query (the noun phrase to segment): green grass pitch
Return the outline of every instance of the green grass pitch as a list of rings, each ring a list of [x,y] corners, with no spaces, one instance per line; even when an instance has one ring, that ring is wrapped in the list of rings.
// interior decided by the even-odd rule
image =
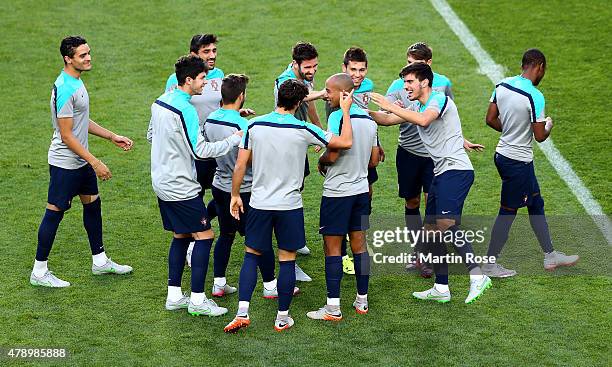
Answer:
[[[532,232],[512,231],[518,240],[506,249],[505,260],[521,272],[515,279],[494,280],[494,287],[472,306],[462,303],[469,287],[464,275],[450,277],[454,300],[446,305],[415,302],[409,294],[432,283],[408,274],[377,275],[370,278],[370,314],[358,317],[350,308],[355,280],[345,275],[342,287],[345,320],[335,325],[309,321],[304,313],[321,306],[325,299],[323,254],[317,229],[322,179],[313,173],[307,180],[304,194],[307,240],[314,254],[298,262],[315,280],[302,286],[303,294],[293,300],[291,312],[297,322],[292,330],[279,334],[272,327],[276,304],[262,299],[259,284],[252,302],[252,326],[235,336],[221,332],[237,307],[237,295],[218,301],[231,311],[221,318],[198,318],[164,310],[169,234],[163,231],[150,181],[149,150],[145,137],[152,102],[160,95],[177,57],[188,52],[188,41],[194,33],[214,32],[220,36],[218,66],[226,72],[243,72],[251,77],[246,104],[262,115],[273,108],[273,80],[290,61],[290,49],[297,40],[314,42],[320,54],[317,86],[321,88],[326,77],[339,71],[344,50],[353,45],[364,47],[369,55],[369,76],[383,93],[404,64],[407,45],[423,39],[434,48],[434,70],[451,78],[466,138],[487,145],[484,154],[470,154],[477,177],[463,213],[493,217],[497,211],[500,181],[491,158],[499,135],[483,123],[492,85],[478,70],[479,66],[428,1],[376,1],[361,2],[319,1],[203,2],[121,1],[21,1],[7,2],[0,18],[1,141],[0,152],[0,347],[67,347],[70,358],[44,362],[48,365],[132,366],[137,365],[534,365],[610,365],[610,322],[610,249],[597,228],[540,151],[535,149],[535,163],[548,214],[565,220],[551,220],[553,240],[558,249],[583,256],[576,269],[546,275],[541,266],[542,256]],[[610,128],[608,113],[612,7],[605,1],[490,2],[450,0],[450,4],[490,54],[511,75],[519,73],[521,52],[530,47],[542,48],[550,64],[541,88],[547,99],[546,109],[556,124],[551,137],[608,215],[612,212]],[[68,34],[84,34],[92,49],[93,70],[83,76],[91,98],[91,118],[106,127],[135,139],[135,148],[127,154],[92,136],[89,149],[113,171],[112,181],[100,183],[106,249],[116,261],[131,264],[136,271],[129,277],[92,277],[89,250],[78,204],[63,219],[50,259],[50,268],[74,285],[62,290],[33,288],[27,281],[35,253],[37,229],[44,210],[48,180],[47,152],[51,134],[49,103],[51,86],[62,66],[58,42]],[[380,181],[375,185],[374,214],[402,216],[403,204],[396,194],[395,152],[398,128],[379,128],[388,159],[379,168]],[[236,285],[242,257],[242,240],[235,242],[227,279]],[[41,362],[4,360],[0,362],[27,365]],[[210,293],[212,265],[205,286]]]

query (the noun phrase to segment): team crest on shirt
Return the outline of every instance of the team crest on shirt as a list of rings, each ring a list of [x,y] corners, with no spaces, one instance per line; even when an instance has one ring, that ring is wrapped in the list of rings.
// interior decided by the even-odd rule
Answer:
[[[363,93],[362,96],[362,100],[364,104],[365,105],[369,104],[370,98],[370,97],[369,93]]]
[[[215,91],[219,91],[219,86],[217,80],[213,80],[209,83],[211,84],[211,88]]]
[[[207,224],[207,219],[204,217],[202,217],[201,222],[202,225],[206,226]]]

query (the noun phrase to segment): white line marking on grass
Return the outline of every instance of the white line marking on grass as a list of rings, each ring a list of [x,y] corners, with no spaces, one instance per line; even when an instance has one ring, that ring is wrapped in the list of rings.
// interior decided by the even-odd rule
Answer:
[[[589,215],[590,215],[605,237],[609,244],[612,244],[612,224],[607,216],[605,215],[601,206],[594,198],[591,193],[574,171],[569,163],[555,146],[551,138],[548,138],[544,143],[536,144],[542,151],[550,163],[559,175],[565,182]],[[496,64],[489,54],[484,50],[477,39],[470,31],[445,0],[430,0],[433,6],[442,17],[479,64],[480,71],[496,84],[504,78],[504,68],[500,65]]]

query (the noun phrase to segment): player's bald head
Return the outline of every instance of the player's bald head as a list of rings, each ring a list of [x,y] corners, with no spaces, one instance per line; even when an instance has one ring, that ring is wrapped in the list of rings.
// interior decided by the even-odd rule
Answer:
[[[336,90],[349,92],[354,89],[354,84],[351,78],[348,74],[344,73],[337,73],[328,78],[326,82],[327,87],[333,90]]]

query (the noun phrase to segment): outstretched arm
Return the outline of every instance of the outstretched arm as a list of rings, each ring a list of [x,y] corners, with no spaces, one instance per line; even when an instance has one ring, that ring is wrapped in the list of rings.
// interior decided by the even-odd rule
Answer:
[[[381,108],[390,112],[396,115],[405,121],[419,126],[426,127],[439,117],[439,112],[434,110],[428,109],[421,113],[405,109],[391,102],[381,95],[377,93],[370,93],[371,101]]]

